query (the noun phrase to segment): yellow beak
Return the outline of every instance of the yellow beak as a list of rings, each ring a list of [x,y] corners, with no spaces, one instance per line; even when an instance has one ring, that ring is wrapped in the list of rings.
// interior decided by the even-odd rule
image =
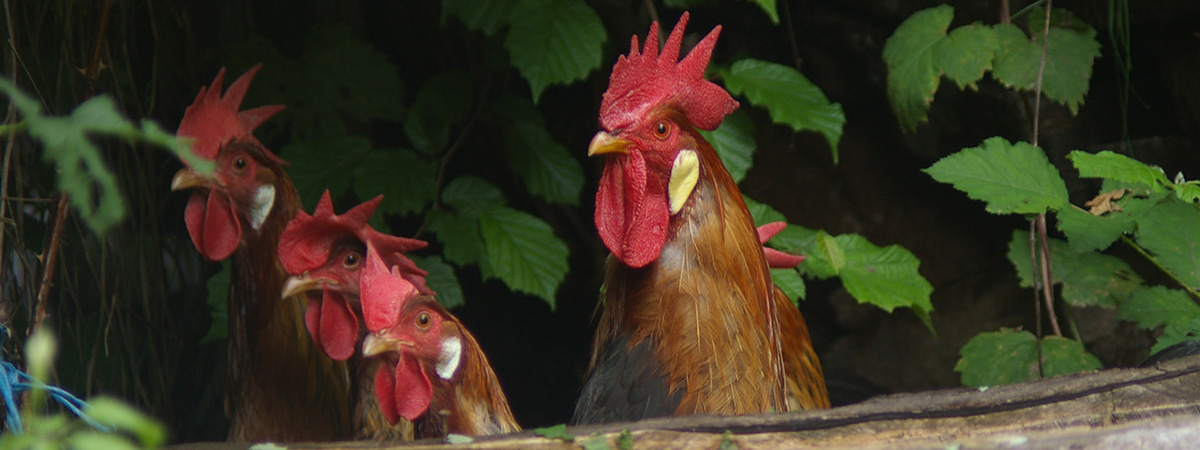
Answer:
[[[334,284],[329,280],[311,278],[305,275],[296,275],[288,278],[282,290],[281,297],[285,299],[301,293],[313,290],[319,290],[324,282]]]
[[[210,185],[208,179],[196,174],[186,167],[177,172],[172,181],[171,186],[171,190],[176,191],[186,189],[202,187],[206,187]]]
[[[396,350],[398,341],[385,337],[381,337],[373,333],[365,335],[363,343],[362,353],[364,357],[368,357]]]
[[[630,141],[613,137],[612,135],[604,131],[600,131],[594,136],[589,145],[588,152],[588,156],[614,153],[623,154],[627,154]]]

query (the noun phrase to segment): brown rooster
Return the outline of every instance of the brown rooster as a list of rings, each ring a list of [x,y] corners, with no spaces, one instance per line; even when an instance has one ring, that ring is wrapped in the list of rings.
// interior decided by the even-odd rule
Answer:
[[[279,294],[287,277],[277,258],[277,243],[285,225],[300,207],[295,188],[282,167],[285,163],[253,137],[252,130],[284,107],[264,106],[239,112],[239,106],[260,64],[236,80],[222,96],[223,68],[209,88],[202,88],[193,104],[187,108],[176,135],[191,139],[194,154],[215,163],[214,172],[202,176],[189,167],[178,171],[172,182],[172,190],[190,189],[192,193],[185,211],[185,223],[195,245],[204,257],[215,262],[232,256],[232,272],[228,302],[228,370],[225,407],[231,418],[230,441],[322,441],[350,438],[349,380],[346,365],[327,358],[313,346],[312,340],[305,336],[302,313],[306,299],[281,299]]]
[[[576,407],[573,423],[594,423],[696,413],[743,414],[788,410],[791,396],[797,405],[828,403],[819,367],[800,314],[772,283],[762,244],[738,189],[712,147],[695,129],[712,130],[739,105],[724,89],[702,78],[721,27],[709,32],[681,62],[678,58],[688,14],[683,14],[659,55],[657,24],[652,25],[641,52],[635,35],[629,55],[617,59],[600,110],[600,130],[589,145],[589,155],[607,155],[596,201],[596,224],[604,245],[613,253],[606,266],[603,300],[588,377]],[[780,319],[784,305],[796,314]]]
[[[478,343],[458,319],[440,306],[431,295],[412,296],[418,291],[393,267],[391,271],[369,244],[367,262],[362,275],[362,303],[367,325],[371,333],[363,340],[363,355],[383,360],[375,377],[375,390],[383,415],[393,423],[402,418],[414,422],[417,436],[423,438],[442,437],[450,433],[468,435],[500,434],[520,431],[497,379]]]
[[[354,417],[355,437],[382,440],[411,440],[413,436],[411,422],[403,421],[393,424],[385,420],[376,402],[373,380],[375,372],[373,365],[365,364],[356,352],[365,329],[361,327],[360,279],[368,241],[382,254],[388,265],[398,267],[406,280],[414,285],[420,294],[433,295],[425,283],[425,273],[402,253],[420,249],[428,245],[423,241],[387,235],[374,230],[367,222],[382,200],[380,195],[339,215],[334,214],[329,191],[325,191],[311,216],[301,211],[289,222],[280,239],[279,254],[283,267],[291,275],[281,295],[285,298],[308,291],[309,301],[305,314],[305,323],[315,343],[334,360],[348,361],[355,378],[357,396]]]

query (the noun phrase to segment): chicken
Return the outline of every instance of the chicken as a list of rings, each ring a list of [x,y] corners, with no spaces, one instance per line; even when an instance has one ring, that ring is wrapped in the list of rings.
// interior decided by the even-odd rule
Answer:
[[[350,437],[350,390],[346,364],[324,357],[304,334],[302,311],[304,299],[281,299],[279,294],[287,276],[277,258],[277,243],[285,225],[300,208],[296,190],[283,169],[284,162],[261,144],[252,134],[253,129],[284,107],[264,106],[239,112],[239,106],[260,64],[236,80],[222,96],[223,68],[209,88],[201,88],[195,102],[187,108],[176,135],[192,139],[192,150],[198,157],[215,162],[213,173],[203,176],[187,166],[174,176],[171,189],[192,191],[185,210],[185,220],[191,240],[206,259],[216,261],[232,257],[232,271],[228,300],[228,361],[226,387],[226,409],[232,420],[228,438],[236,442],[274,441],[279,442],[336,440]]]
[[[382,440],[411,440],[413,436],[411,423],[403,420],[393,425],[385,420],[376,402],[373,383],[374,367],[363,362],[357,351],[365,328],[361,328],[360,281],[367,242],[379,250],[389,265],[398,267],[406,280],[416,286],[417,292],[427,295],[435,294],[425,284],[425,273],[403,254],[427,246],[424,241],[386,235],[366,224],[383,197],[378,196],[339,215],[334,214],[330,193],[325,191],[311,216],[301,210],[286,226],[279,241],[279,256],[284,269],[291,275],[281,295],[285,298],[304,292],[309,292],[309,300],[305,314],[305,323],[316,345],[334,360],[348,361],[357,393],[354,420],[355,437]]]
[[[383,360],[375,376],[375,391],[383,415],[393,424],[400,419],[413,421],[417,436],[423,438],[443,437],[450,433],[466,435],[487,435],[520,431],[497,379],[478,343],[458,319],[440,306],[431,295],[412,296],[418,291],[393,267],[391,271],[369,244],[367,260],[361,280],[363,312],[370,332],[363,342],[363,355]]]
[[[724,89],[702,78],[721,27],[706,35],[682,61],[677,62],[688,15],[683,14],[659,55],[657,24],[652,26],[640,53],[635,35],[629,55],[617,59],[599,111],[601,128],[589,145],[588,155],[605,155],[605,164],[596,199],[595,222],[602,241],[613,254],[606,263],[603,298],[589,370],[572,422],[589,423],[635,420],[647,417],[701,413],[732,415],[789,410],[788,396],[819,398],[796,398],[795,405],[820,404],[826,395],[817,360],[799,312],[774,288],[759,237],[738,189],[712,147],[695,129],[712,130],[739,105]],[[785,305],[797,314],[783,318],[791,337],[782,338],[780,310]]]

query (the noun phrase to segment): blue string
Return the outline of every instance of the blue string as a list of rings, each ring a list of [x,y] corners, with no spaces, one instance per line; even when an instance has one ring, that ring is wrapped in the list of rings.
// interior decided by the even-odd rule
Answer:
[[[3,396],[6,410],[6,419],[8,427],[14,434],[21,434],[23,430],[20,415],[15,403],[16,395],[36,387],[47,391],[51,397],[94,428],[102,432],[111,433],[112,429],[94,420],[82,410],[88,405],[82,400],[63,389],[45,384],[34,379],[29,375],[21,371],[0,356],[0,396]]]

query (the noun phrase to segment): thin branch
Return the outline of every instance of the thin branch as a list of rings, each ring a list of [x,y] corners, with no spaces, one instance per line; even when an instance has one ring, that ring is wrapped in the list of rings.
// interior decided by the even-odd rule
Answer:
[[[788,35],[788,40],[793,59],[793,63],[796,70],[800,72],[803,61],[800,56],[796,34],[790,11],[789,3],[787,0],[783,0],[779,2],[782,9],[783,18]]]
[[[0,172],[0,219],[5,219],[0,225],[0,274],[4,274],[4,262],[8,259],[5,247],[5,239],[8,219],[7,212],[7,204],[8,190],[11,162],[15,141],[14,136],[8,135],[5,146],[2,168]],[[8,36],[8,41],[12,54],[11,71],[12,69],[11,80],[15,89],[17,85],[16,72],[17,68],[17,52],[10,5],[9,0],[3,0]],[[4,123],[10,132],[17,125],[9,123],[17,119],[15,105],[10,100]],[[8,300],[0,300],[0,324],[7,327],[9,323]]]
[[[1043,299],[1045,301],[1047,309],[1047,316],[1049,320],[1053,331],[1056,336],[1063,336],[1054,307],[1053,283],[1051,258],[1046,229],[1045,214],[1040,214],[1035,220],[1037,233],[1040,241],[1039,252],[1041,263],[1041,268]]]
[[[1035,325],[1036,349],[1037,357],[1036,359],[1039,378],[1045,378],[1042,362],[1042,347],[1041,343],[1042,333],[1041,304],[1039,296],[1040,292],[1037,285],[1042,282],[1034,280],[1034,287]],[[1030,222],[1029,238],[1029,242],[1031,262],[1031,272],[1038,267],[1037,248],[1037,234],[1035,231],[1036,220]]]
[[[36,313],[28,333],[30,337],[36,332],[47,316],[46,309],[47,299],[52,282],[62,235],[66,217],[70,210],[69,206],[68,197],[65,193],[60,196],[50,241],[47,247],[43,267],[43,276],[40,285],[37,298]]]

